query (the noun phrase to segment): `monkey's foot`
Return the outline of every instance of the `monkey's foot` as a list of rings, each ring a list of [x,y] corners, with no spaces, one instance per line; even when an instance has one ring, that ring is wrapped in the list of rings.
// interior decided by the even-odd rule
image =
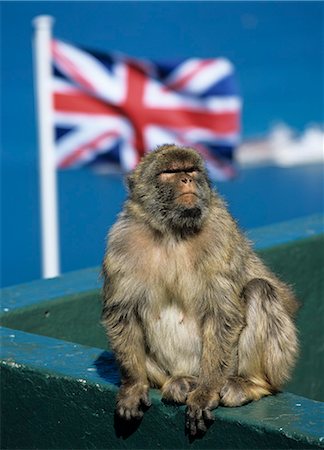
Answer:
[[[161,389],[163,399],[174,402],[179,403],[185,404],[188,394],[196,388],[197,384],[197,377],[185,376],[183,377],[172,377],[168,379]]]
[[[211,410],[217,407],[219,403],[219,393],[215,391],[209,391],[202,387],[198,387],[188,395],[187,402],[188,407],[186,413],[186,427],[190,435],[194,436],[199,433],[205,433],[208,427],[208,423],[212,422],[214,419]]]
[[[144,413],[143,409],[151,406],[148,395],[148,385],[138,384],[132,385],[122,385],[118,394],[117,401],[116,410],[116,414],[123,419],[129,420],[134,419],[140,419]]]
[[[268,384],[264,381],[263,383],[257,384],[248,379],[241,377],[230,377],[227,381],[223,387],[220,394],[221,398],[221,404],[225,406],[231,407],[235,407],[243,405],[249,402],[254,400],[258,400],[262,397],[271,394]]]

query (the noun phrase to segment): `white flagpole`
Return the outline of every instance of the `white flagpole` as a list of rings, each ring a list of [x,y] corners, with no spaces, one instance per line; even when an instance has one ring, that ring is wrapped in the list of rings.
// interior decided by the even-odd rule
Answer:
[[[54,142],[53,111],[53,107],[51,65],[51,33],[54,20],[51,16],[38,16],[32,21],[35,29],[34,42],[34,53],[36,82],[38,125],[39,151],[40,191],[41,213],[42,251],[42,272],[43,278],[51,278],[59,275],[60,271],[59,264],[59,238],[58,223],[57,182]]]

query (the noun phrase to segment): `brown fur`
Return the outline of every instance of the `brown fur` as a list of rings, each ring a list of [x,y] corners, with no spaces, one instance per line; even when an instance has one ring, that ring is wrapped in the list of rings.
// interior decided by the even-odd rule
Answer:
[[[145,157],[128,179],[130,194],[123,211],[110,233],[103,269],[104,277],[104,297],[103,320],[111,345],[119,363],[122,375],[122,385],[118,398],[117,413],[126,419],[142,415],[142,406],[148,403],[147,394],[149,385],[160,388],[165,399],[188,404],[187,425],[191,434],[206,430],[206,423],[211,417],[210,410],[220,403],[226,406],[238,406],[277,391],[289,376],[297,354],[297,340],[293,317],[298,305],[290,289],[264,266],[236,225],[219,196],[211,190],[201,157],[192,149],[165,145]]]

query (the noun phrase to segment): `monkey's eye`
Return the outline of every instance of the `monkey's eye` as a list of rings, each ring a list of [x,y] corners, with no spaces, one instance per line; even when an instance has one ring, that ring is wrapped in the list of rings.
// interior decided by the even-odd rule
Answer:
[[[194,174],[199,171],[197,168],[193,167],[189,167],[187,168],[180,168],[170,169],[166,169],[160,172],[159,175],[164,174],[172,174],[181,173]]]
[[[159,179],[163,182],[173,181],[175,178],[176,174],[185,174],[193,178],[197,177],[198,171],[194,168],[189,167],[191,168],[184,168],[166,169],[162,171],[158,174]]]

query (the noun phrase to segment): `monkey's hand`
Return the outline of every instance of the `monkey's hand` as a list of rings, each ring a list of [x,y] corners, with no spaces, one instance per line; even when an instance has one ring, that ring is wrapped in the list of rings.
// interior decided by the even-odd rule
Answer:
[[[218,392],[204,386],[198,386],[195,390],[188,394],[187,400],[186,423],[186,427],[191,435],[196,435],[199,431],[203,433],[207,431],[207,423],[214,420],[211,410],[218,406],[220,397]]]
[[[148,394],[149,386],[145,384],[141,383],[136,383],[132,384],[123,384],[120,388],[117,399],[116,411],[117,415],[124,419],[128,420],[135,419],[140,419],[144,413],[143,408],[147,408],[151,406]]]

